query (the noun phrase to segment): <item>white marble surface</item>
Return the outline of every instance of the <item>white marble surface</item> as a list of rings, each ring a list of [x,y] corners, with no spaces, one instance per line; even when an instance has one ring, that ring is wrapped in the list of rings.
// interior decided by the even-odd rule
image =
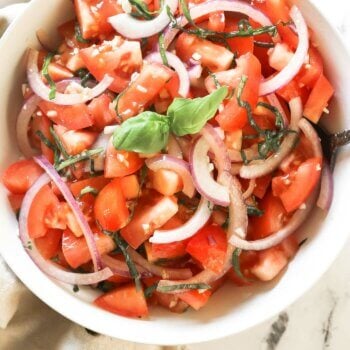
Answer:
[[[219,350],[224,349],[261,350],[290,350],[294,349],[303,350],[320,350],[324,349],[339,350],[345,350],[350,349],[350,334],[349,330],[350,310],[350,240],[341,254],[331,268],[309,292],[291,306],[271,320],[237,335],[213,342],[178,347],[177,350]],[[350,50],[350,3],[346,0],[316,0],[319,6],[326,16],[338,29],[342,34]],[[0,0],[0,7],[6,5],[15,0]],[[168,350],[176,348],[176,347],[164,347]],[[127,348],[125,343],[121,348]],[[117,350],[119,347],[112,346]],[[71,349],[76,348],[72,345]]]

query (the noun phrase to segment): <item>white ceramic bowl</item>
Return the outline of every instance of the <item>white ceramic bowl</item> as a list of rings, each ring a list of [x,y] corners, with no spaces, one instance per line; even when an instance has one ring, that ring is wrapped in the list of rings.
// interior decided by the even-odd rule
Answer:
[[[69,319],[97,332],[118,338],[143,343],[170,345],[209,341],[243,331],[273,316],[293,302],[310,288],[323,274],[329,267],[342,248],[350,231],[350,227],[347,223],[348,207],[350,195],[350,148],[344,148],[338,157],[334,175],[335,182],[334,201],[332,207],[327,216],[316,210],[310,219],[302,229],[301,234],[309,238],[283,275],[277,282],[252,288],[236,288],[228,284],[214,295],[207,306],[198,312],[189,311],[179,316],[160,309],[153,311],[149,320],[130,319],[111,314],[95,307],[90,302],[97,295],[87,287],[76,294],[72,292],[72,288],[50,279],[37,268],[26,253],[19,241],[17,221],[8,204],[5,191],[0,185],[0,252],[15,273],[31,291],[52,308]],[[41,26],[54,36],[56,26],[72,16],[71,0],[50,0],[50,6],[46,0],[33,0],[23,14],[12,24],[0,43],[0,128],[1,132],[0,147],[0,173],[19,156],[16,146],[14,128],[16,117],[22,103],[21,85],[25,78],[24,54],[27,47],[38,45],[34,32]],[[327,73],[335,88],[336,94],[330,109],[332,114],[325,123],[332,131],[350,129],[350,71],[348,67],[350,59],[336,31],[309,1],[298,1],[310,27],[314,29],[327,69]]]

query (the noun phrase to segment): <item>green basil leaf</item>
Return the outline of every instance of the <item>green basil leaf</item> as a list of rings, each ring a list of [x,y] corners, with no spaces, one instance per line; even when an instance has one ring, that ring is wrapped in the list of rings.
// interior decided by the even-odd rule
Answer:
[[[221,87],[207,96],[199,98],[192,99],[180,98],[176,98],[168,108],[167,114],[172,120],[171,130],[175,135],[180,136],[197,133],[203,128],[207,121],[211,119],[215,114],[219,106],[226,96],[228,91],[227,87]]]
[[[113,135],[113,144],[116,149],[120,149],[142,153],[155,153],[160,151],[166,147],[168,140],[170,129],[170,120],[168,117],[149,111],[145,111],[137,116],[129,119],[122,123],[120,128],[116,129]]]

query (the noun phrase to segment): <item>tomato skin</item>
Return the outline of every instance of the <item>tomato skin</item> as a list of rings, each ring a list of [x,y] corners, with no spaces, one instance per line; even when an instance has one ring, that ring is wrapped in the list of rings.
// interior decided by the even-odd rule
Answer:
[[[28,159],[18,161],[12,164],[7,168],[2,176],[2,181],[5,186],[11,193],[16,194],[24,194],[34,183],[40,176],[43,172],[40,166],[36,164],[34,160],[31,159],[27,160]]]
[[[95,202],[94,209],[95,218],[102,228],[109,231],[114,231],[118,230],[126,225],[129,219],[129,211],[126,202],[126,200],[122,192],[120,179],[117,178],[113,180],[102,189],[98,195]]]
[[[55,123],[61,125],[70,130],[76,130],[85,128],[89,127],[93,125],[93,120],[89,113],[87,106],[84,104],[80,104],[69,106],[61,106],[51,102],[46,101],[42,101],[39,103],[39,107],[44,114],[51,120]]]
[[[230,51],[223,47],[217,44],[212,43],[211,41],[199,38],[197,36],[185,33],[182,33],[177,39],[175,46],[177,55],[181,58],[182,61],[187,62],[192,58],[192,55],[196,54],[200,55],[200,60],[203,66],[208,68],[213,72],[223,71],[228,69],[231,65],[233,59],[233,55]]]
[[[171,170],[167,169],[160,169],[154,172],[149,172],[149,176],[152,188],[164,195],[169,196],[173,195],[178,192],[182,190],[183,186],[182,180],[179,175],[175,172]]]
[[[89,113],[92,115],[94,122],[94,126],[101,130],[106,126],[114,123],[117,121],[117,117],[115,109],[111,105],[112,99],[106,94],[102,94],[92,100],[88,106]]]
[[[140,43],[136,41],[127,41],[116,35],[113,40],[108,42],[105,41],[102,45],[91,46],[80,51],[80,56],[90,73],[100,82],[106,74],[112,77],[114,80],[109,87],[110,90],[119,93],[123,91],[127,87],[134,72],[140,71],[143,61]]]
[[[253,194],[260,199],[262,199],[265,195],[270,185],[272,177],[270,174],[255,179],[256,184]]]
[[[77,237],[68,229],[63,232],[62,239],[62,249],[64,257],[67,262],[72,268],[76,268],[90,261],[91,260],[91,256],[86,242],[85,237]],[[106,254],[112,251],[116,247],[112,238],[102,233],[98,232],[94,232],[94,236],[96,244],[98,250],[101,255]]]
[[[134,173],[140,169],[143,165],[143,161],[137,153],[123,150],[116,150],[113,145],[112,140],[110,140],[107,148],[105,160],[105,172],[104,174],[106,178],[123,177]]]
[[[261,210],[265,211],[263,215],[259,217],[251,217],[250,220],[248,230],[248,240],[254,240],[264,238],[275,232],[276,232],[284,226],[284,221],[287,213],[281,201],[278,197],[273,196],[272,192],[268,192],[258,206]]]
[[[93,177],[71,183],[69,187],[73,195],[77,198],[85,187],[89,186],[99,191],[103,189],[110,181],[111,180],[107,179],[103,176],[96,176],[98,177]]]
[[[242,93],[241,100],[249,103],[254,108],[258,100],[258,96],[261,79],[261,67],[260,63],[256,57],[250,53],[246,53],[237,60],[237,68],[234,69],[240,73],[240,77],[244,75],[248,78],[244,89]],[[225,106],[223,111],[216,116],[216,120],[224,131],[234,131],[238,129],[242,129],[247,123],[248,119],[246,109],[238,105],[237,96],[237,89],[235,89],[234,95]],[[239,81],[234,82],[238,85]]]
[[[212,293],[209,289],[203,292],[199,292],[198,290],[191,290],[183,293],[178,293],[177,295],[181,300],[185,302],[193,308],[193,309],[198,310],[204,306],[208,301]]]
[[[10,193],[8,196],[8,199],[10,203],[11,207],[14,212],[18,212],[18,211],[21,207],[23,201],[24,195],[25,194],[14,194]]]
[[[45,236],[35,239],[35,244],[41,255],[46,259],[50,259],[54,257],[57,253],[60,247],[60,243],[62,236],[62,232],[61,230],[53,229],[49,229],[46,234]]]
[[[45,236],[48,230],[48,228],[45,222],[46,215],[46,211],[52,207],[59,205],[59,200],[49,186],[45,184],[35,197],[30,208],[28,218],[28,232],[30,237],[34,239]]]
[[[65,79],[69,79],[73,77],[74,75],[71,71],[60,64],[58,63],[53,62],[49,64],[48,68],[48,72],[53,81],[57,82],[58,81]]]
[[[158,195],[157,192],[151,192],[149,196],[141,198],[135,210],[134,217],[128,225],[121,230],[121,235],[132,247],[136,249],[145,241],[150,237],[155,230],[161,227],[172,217],[178,212],[178,206],[174,197],[169,197]]]
[[[120,97],[117,108],[119,116],[124,120],[125,120],[140,113],[140,111],[147,107],[156,97],[169,80],[174,76],[174,72],[162,64],[154,63],[144,65],[139,75],[136,79]]]
[[[129,283],[131,284],[124,285],[104,294],[97,298],[94,302],[95,305],[103,309],[116,314],[129,317],[144,317],[148,316],[148,310],[147,303],[142,290],[138,291],[133,283]]]
[[[305,105],[304,110],[304,116],[314,123],[318,122],[324,110],[328,105],[329,100],[330,100],[334,93],[334,89],[330,82],[326,78],[323,73],[316,82]]]
[[[290,184],[284,189],[280,189],[278,194],[285,208],[288,213],[292,212],[299,208],[307,199],[317,184],[320,178],[322,166],[322,159],[318,158],[312,158],[307,160],[300,165],[296,171],[294,178],[290,179]]]
[[[304,105],[307,100],[309,95],[309,92],[306,86],[301,87],[299,83],[294,79],[291,81],[283,87],[276,91],[277,95],[281,97],[287,102],[289,103],[293,98],[300,97]]]
[[[123,194],[126,199],[129,200],[138,198],[140,194],[140,186],[138,178],[134,173],[133,175],[129,175],[121,178],[120,180]]]
[[[227,247],[227,239],[225,231],[219,226],[215,225],[207,225],[197,232],[190,240],[187,246],[186,251],[193,257],[201,263],[205,269],[209,269],[217,274],[221,272],[225,262]]]

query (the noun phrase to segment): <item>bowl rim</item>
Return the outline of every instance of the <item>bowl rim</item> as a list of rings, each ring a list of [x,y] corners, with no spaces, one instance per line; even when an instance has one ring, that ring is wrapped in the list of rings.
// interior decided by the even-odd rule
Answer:
[[[142,332],[142,334],[136,334],[126,330],[130,327],[137,327],[137,322],[151,322],[153,321],[132,320],[105,312],[85,303],[68,292],[62,289],[58,291],[56,283],[45,276],[37,267],[31,276],[23,272],[23,267],[18,264],[14,256],[0,244],[0,252],[2,256],[17,276],[26,286],[30,290],[46,304],[60,314],[74,322],[102,334],[129,341],[146,344],[167,345],[173,345],[190,344],[211,341],[233,335],[252,328],[271,318],[295,302],[315,285],[332,265],[337,257],[344,248],[345,244],[349,237],[348,233],[343,241],[338,244],[339,249],[328,258],[328,262],[313,279],[309,279],[303,283],[303,288],[299,288],[293,295],[288,302],[277,302],[269,307],[268,312],[258,317],[247,326],[243,323],[235,328],[233,332],[229,327],[219,328],[204,337],[203,332],[196,332],[191,335],[187,333],[182,339],[176,333],[168,339],[169,333],[165,336],[159,333],[155,336],[150,332]],[[10,44],[10,40],[13,36],[17,28],[28,14],[40,3],[45,0],[32,0],[21,14],[12,22],[0,41],[0,51],[4,50]],[[345,41],[335,26],[326,17],[323,11],[318,8],[316,0],[308,0],[314,11],[318,12],[324,20],[327,30],[331,30],[335,40],[339,42],[344,51],[344,55],[347,55],[350,62],[350,53]],[[117,335],[115,332],[115,328],[111,327],[106,330],[105,323],[101,324],[97,323],[85,316],[93,311],[108,319],[113,321],[120,319],[117,325],[120,327]],[[62,305],[76,304],[82,311],[76,314],[75,308],[65,308],[62,311]],[[44,289],[37,281],[43,282],[43,277],[46,277],[47,282]],[[54,294],[55,298],[49,297]],[[28,256],[28,261],[32,262]]]

